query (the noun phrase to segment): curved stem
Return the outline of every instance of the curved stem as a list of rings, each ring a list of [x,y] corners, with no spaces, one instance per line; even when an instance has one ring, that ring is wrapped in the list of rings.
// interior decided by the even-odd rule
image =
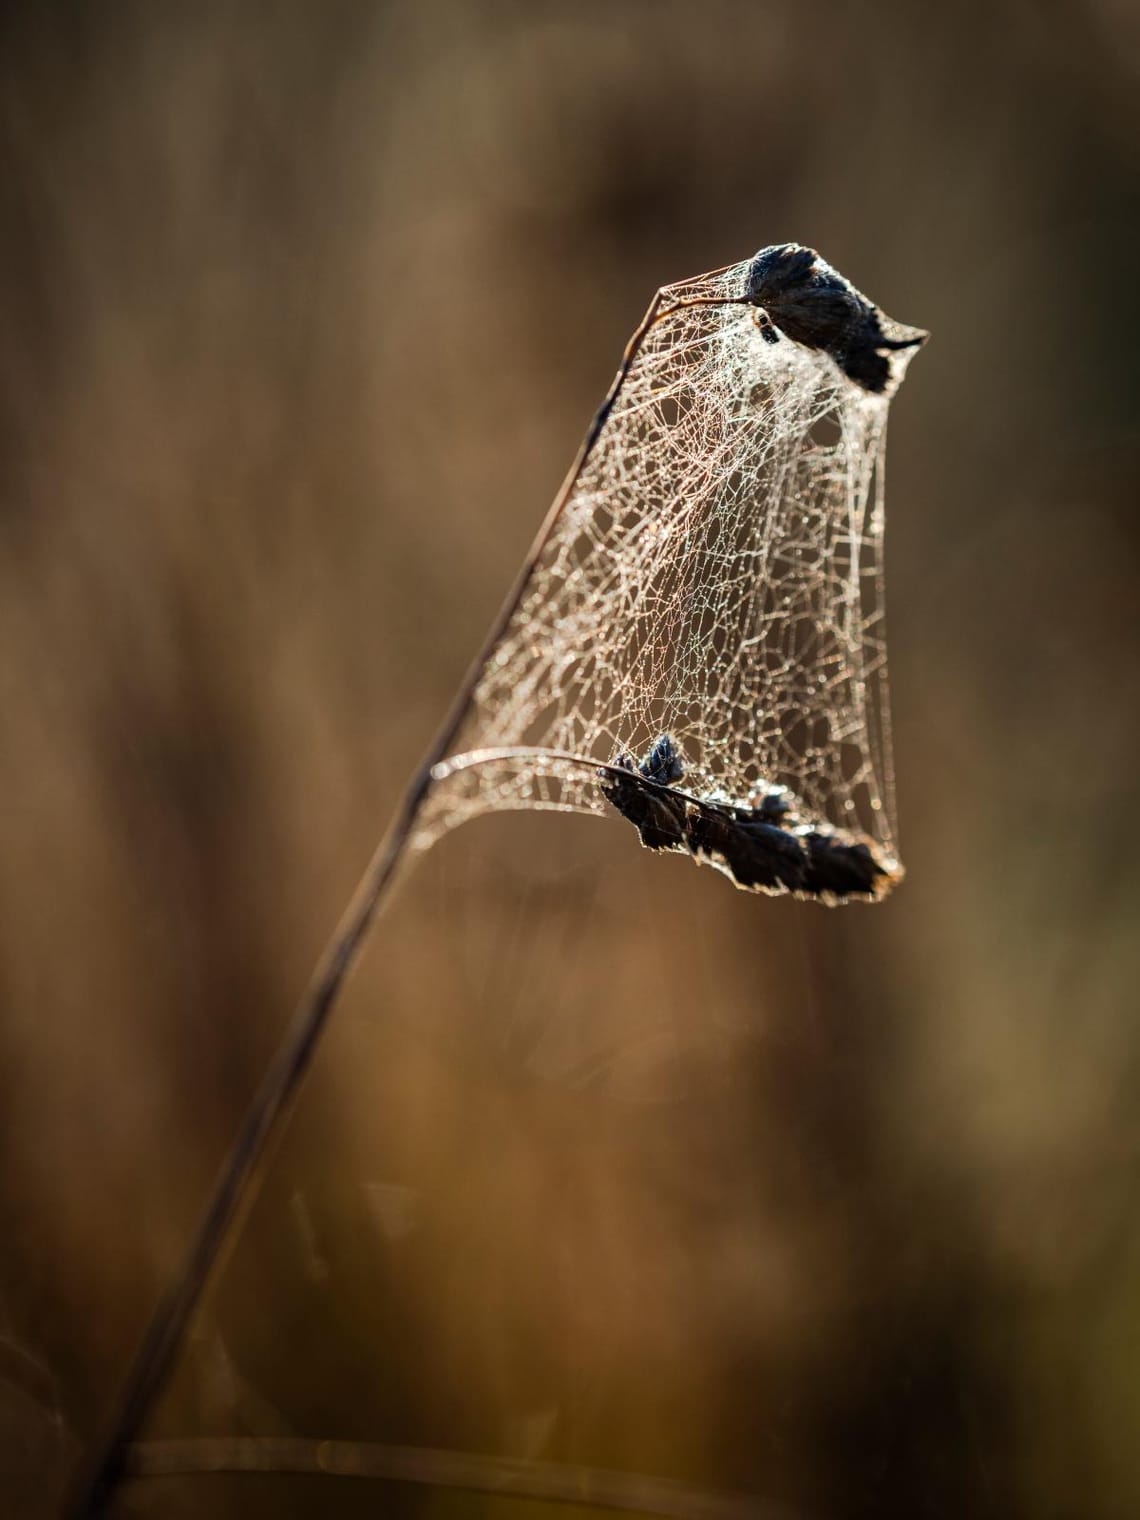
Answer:
[[[649,328],[680,306],[738,304],[722,299],[681,300],[663,309],[660,290],[627,346],[621,365],[480,651],[470,667],[432,745],[408,787],[396,817],[372,859],[341,922],[323,954],[309,986],[250,1105],[231,1150],[222,1167],[179,1274],[157,1306],[134,1359],[108,1429],[81,1473],[65,1511],[66,1520],[88,1520],[104,1512],[124,1471],[127,1447],[140,1431],[167,1378],[188,1326],[238,1214],[253,1201],[256,1177],[274,1141],[279,1138],[335,1001],[391,888],[432,782],[432,768],[445,756],[467,712],[482,669],[514,613],[545,544],[605,424]]]
[[[158,1304],[132,1364],[109,1430],[80,1480],[65,1514],[72,1518],[102,1515],[123,1472],[127,1447],[140,1430],[167,1377],[186,1330],[240,1208],[252,1202],[254,1175],[272,1140],[280,1134],[336,998],[394,878],[424,792],[414,798],[414,787],[403,810],[374,856],[251,1103],[217,1181],[178,1276]]]
[[[751,1495],[704,1490],[671,1480],[635,1473],[439,1449],[331,1440],[240,1438],[150,1442],[132,1447],[128,1467],[133,1477],[160,1480],[187,1474],[224,1473],[291,1474],[425,1485],[438,1490],[451,1489],[659,1516],[667,1520],[792,1520],[791,1512],[770,1506]]]

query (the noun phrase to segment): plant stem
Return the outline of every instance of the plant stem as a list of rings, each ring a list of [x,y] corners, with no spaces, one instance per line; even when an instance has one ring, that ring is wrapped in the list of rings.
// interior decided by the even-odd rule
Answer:
[[[125,1470],[128,1446],[136,1438],[166,1381],[191,1320],[238,1215],[252,1203],[257,1177],[286,1123],[326,1022],[398,873],[422,805],[433,783],[432,769],[446,754],[466,715],[483,667],[512,617],[547,540],[596,443],[648,330],[680,306],[741,304],[724,298],[681,299],[663,310],[660,290],[627,346],[622,363],[481,650],[473,662],[430,749],[409,786],[394,820],[372,859],[341,922],[325,950],[307,990],[250,1105],[231,1150],[222,1167],[179,1274],[159,1302],[135,1356],[109,1427],[82,1469],[64,1513],[67,1520],[91,1520],[104,1513]]]

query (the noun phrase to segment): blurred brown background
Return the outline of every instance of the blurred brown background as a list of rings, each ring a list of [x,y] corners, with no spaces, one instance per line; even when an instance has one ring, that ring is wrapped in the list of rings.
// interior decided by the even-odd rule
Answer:
[[[805,7],[791,3],[346,3],[7,6],[0,28],[0,1455],[11,1514],[50,1514],[70,1463],[97,1429],[306,976],[496,607],[654,288],[789,238],[812,243],[894,316],[934,331],[893,409],[888,495],[888,600],[905,886],[883,908],[836,911],[736,894],[721,877],[634,849],[627,829],[584,819],[487,819],[444,841],[386,917],[322,1050],[287,1142],[208,1302],[153,1431],[181,1436],[290,1435],[454,1449],[616,1469],[774,1501],[796,1517],[1122,1517],[1140,1513],[1140,979],[1136,567],[1137,132],[1140,19],[1124,0]],[[122,1505],[138,1514],[530,1513],[524,1505],[343,1480],[227,1477],[138,1482]]]

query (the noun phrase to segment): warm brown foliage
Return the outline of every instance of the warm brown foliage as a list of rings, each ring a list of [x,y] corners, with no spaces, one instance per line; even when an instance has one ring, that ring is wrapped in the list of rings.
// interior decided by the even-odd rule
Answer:
[[[407,884],[334,1025],[297,1119],[158,1422],[169,1434],[248,1432],[418,1443],[624,1468],[775,1497],[816,1516],[1105,1517],[1140,1511],[1137,1034],[1135,343],[1136,32],[1126,6],[1088,0],[1052,17],[1027,4],[802,9],[792,4],[296,4],[7,8],[0,38],[0,908],[0,1309],[2,1462],[27,1465],[19,1502],[49,1512],[51,1481],[96,1426],[305,976],[500,598],[654,287],[788,238],[819,246],[862,288],[935,333],[896,408],[890,455],[889,615],[905,883],[882,909],[831,914],[734,893],[712,875],[632,847],[627,826],[580,819],[487,819],[447,840]],[[210,1487],[212,1513],[283,1513],[280,1490]],[[313,1489],[314,1515],[359,1502],[329,1478]],[[43,1412],[54,1382],[68,1434],[56,1443]]]

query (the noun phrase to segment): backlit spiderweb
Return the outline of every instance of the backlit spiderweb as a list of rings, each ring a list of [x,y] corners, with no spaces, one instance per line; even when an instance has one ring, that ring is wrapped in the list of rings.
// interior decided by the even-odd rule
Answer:
[[[892,354],[891,383],[877,396],[846,377],[828,354],[788,340],[765,341],[752,307],[685,302],[739,299],[750,267],[747,263],[663,289],[607,416],[538,552],[513,609],[492,647],[416,818],[411,844],[423,849],[452,827],[487,811],[528,807],[615,815],[599,783],[599,765],[646,754],[662,735],[670,735],[685,762],[679,789],[690,798],[743,805],[782,786],[792,795],[794,827],[863,838],[883,868],[876,895],[897,878],[883,612],[883,452],[890,395],[903,374],[910,353]]]

